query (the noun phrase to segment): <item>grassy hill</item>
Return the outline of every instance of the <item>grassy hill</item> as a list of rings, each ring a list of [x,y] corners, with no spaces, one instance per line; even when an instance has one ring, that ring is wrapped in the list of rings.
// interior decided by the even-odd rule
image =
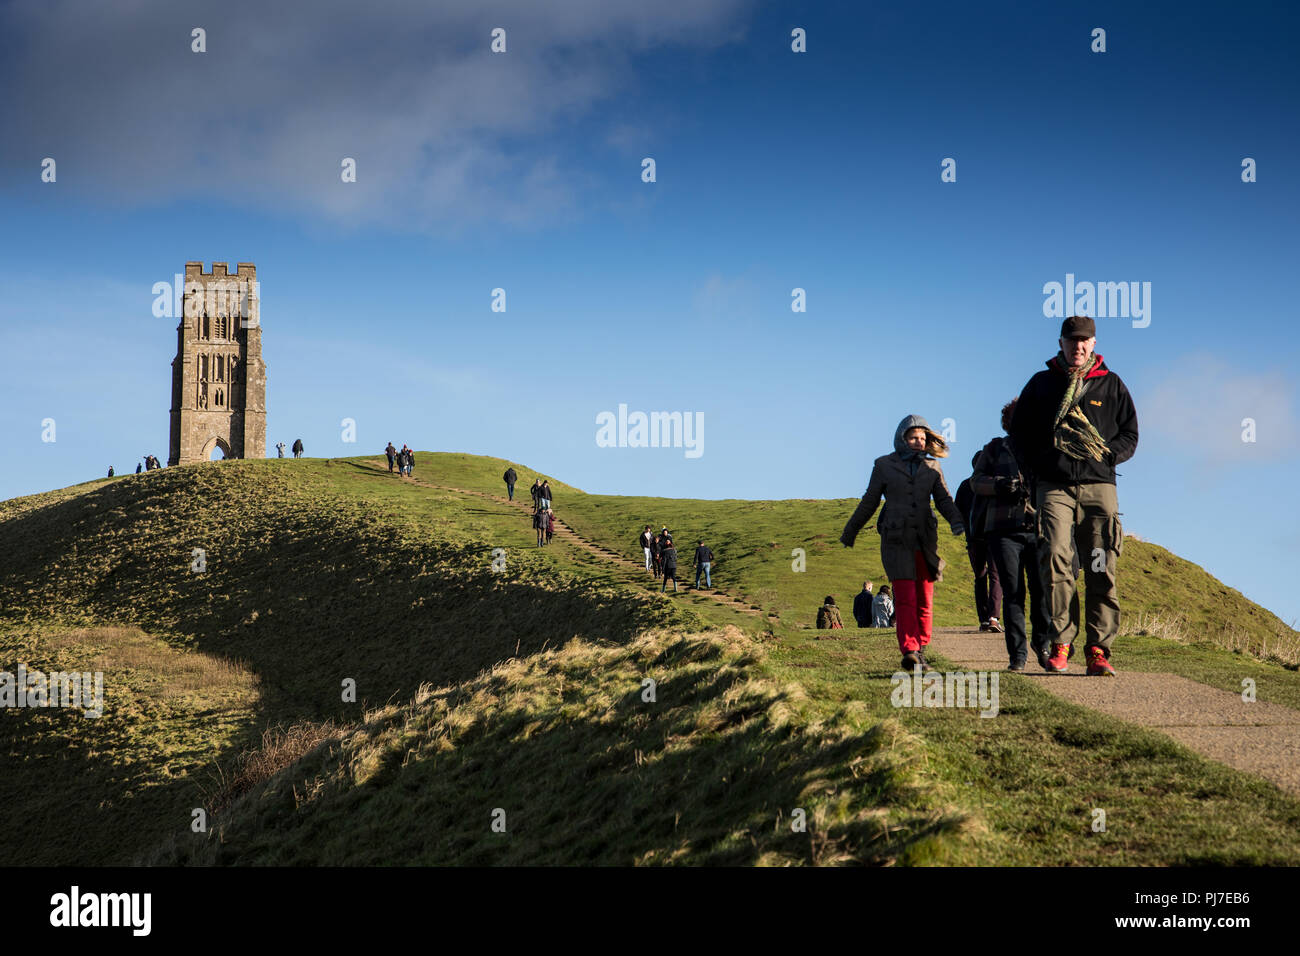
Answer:
[[[557,512],[584,536],[633,556],[640,527],[669,525],[685,558],[702,535],[718,555],[714,583],[778,615],[754,618],[694,596],[660,597],[647,579],[563,544],[537,550],[525,516],[467,491],[502,494],[503,459],[422,453],[415,476],[440,488],[401,481],[369,459],[229,462],[153,471],[0,503],[0,669],[102,662],[110,704],[98,722],[60,710],[0,713],[0,752],[24,773],[0,775],[0,843],[32,862],[361,863],[681,862],[1300,863],[1300,804],[1259,780],[1205,761],[1162,737],[1066,704],[1022,678],[1007,678],[1000,718],[984,722],[969,711],[893,711],[887,682],[898,661],[892,632],[807,630],[825,593],[847,605],[865,577],[883,582],[874,529],[846,552],[836,539],[854,501],[711,502],[589,495],[551,478]],[[1118,660],[1237,689],[1244,674],[1259,679],[1260,698],[1300,707],[1300,676],[1285,667],[1295,632],[1197,568],[1156,546],[1129,539],[1121,565],[1121,601],[1138,634],[1124,638]],[[936,624],[970,624],[971,579],[962,544],[940,531],[948,572],[936,589]],[[1122,824],[1101,840],[1083,822],[1097,804]],[[211,811],[211,832],[191,831],[194,808]],[[792,569],[794,548],[805,550],[806,571]],[[797,807],[809,822],[802,832],[790,827]],[[515,462],[524,491],[535,473]],[[58,820],[62,838],[42,839]],[[490,827],[499,809],[506,832]]]

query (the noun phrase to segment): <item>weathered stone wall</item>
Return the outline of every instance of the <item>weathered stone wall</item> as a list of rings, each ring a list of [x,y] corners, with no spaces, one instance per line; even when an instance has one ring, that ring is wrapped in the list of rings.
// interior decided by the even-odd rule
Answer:
[[[213,263],[212,272],[204,272],[202,262],[187,262],[176,357],[172,364],[172,396],[169,465],[208,460],[215,444],[232,458],[265,458],[266,405],[265,400],[266,370],[261,351],[260,305],[256,283],[256,266],[251,263],[238,263],[236,273],[228,273],[228,263]]]

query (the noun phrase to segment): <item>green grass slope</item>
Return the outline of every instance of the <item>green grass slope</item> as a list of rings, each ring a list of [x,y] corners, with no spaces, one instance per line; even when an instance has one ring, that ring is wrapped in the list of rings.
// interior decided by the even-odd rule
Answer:
[[[893,710],[888,697],[898,654],[891,631],[809,631],[814,609],[828,592],[847,604],[865,576],[883,582],[874,529],[847,552],[835,541],[854,501],[718,502],[593,496],[552,479],[557,512],[583,535],[633,556],[640,527],[669,525],[684,555],[704,535],[719,557],[715,583],[781,616],[753,618],[689,595],[659,596],[648,578],[562,544],[539,550],[520,511],[452,488],[503,494],[504,459],[423,453],[416,476],[442,487],[422,487],[389,475],[378,459],[226,462],[123,477],[0,504],[0,670],[24,660],[122,659],[126,643],[153,648],[134,669],[106,665],[111,705],[99,724],[56,711],[4,713],[4,751],[16,758],[73,747],[59,780],[88,765],[83,789],[65,795],[62,851],[35,835],[24,845],[32,862],[64,861],[85,827],[141,817],[139,838],[82,859],[204,863],[1124,863],[1300,863],[1300,803],[1258,779],[1211,763],[1160,736],[1064,703],[1030,680],[1004,674],[1002,711],[990,721],[969,710]],[[1163,549],[1129,540],[1121,566],[1121,600],[1149,635],[1124,637],[1120,660],[1238,689],[1242,674],[1258,679],[1260,698],[1300,706],[1300,674],[1263,659],[1262,641],[1284,641],[1276,619]],[[936,590],[938,624],[969,624],[970,573],[961,542],[940,536],[950,571]],[[166,682],[168,654],[229,668],[196,693],[167,695],[166,711],[130,704]],[[1192,622],[1221,620],[1226,606],[1238,609],[1237,654],[1199,639]],[[40,797],[11,780],[0,813],[0,834],[12,834]],[[194,806],[212,810],[210,831],[195,834],[188,825]],[[1108,833],[1091,832],[1091,810],[1108,809]],[[206,570],[193,571],[194,548],[204,549]],[[793,549],[805,550],[805,571],[793,570]],[[344,681],[356,681],[356,702],[343,699]],[[524,492],[535,473],[516,462]]]
[[[709,621],[680,602],[646,593],[574,547],[535,549],[526,518],[474,496],[421,488],[353,461],[277,460],[198,465],[106,480],[0,504],[4,562],[0,580],[0,669],[57,664],[62,634],[84,635],[78,658],[102,660],[109,706],[98,722],[65,710],[12,710],[4,714],[2,745],[23,772],[4,775],[0,841],[33,863],[151,861],[292,862],[887,862],[953,858],[964,821],[916,767],[915,743],[893,723],[864,722],[848,708],[811,717],[796,685],[762,672],[760,650],[734,630],[708,629],[735,613],[711,608]],[[151,709],[147,691],[164,679],[170,657],[215,662],[237,674]],[[45,798],[36,780],[59,786],[78,772],[84,779],[60,798],[61,819],[35,813]],[[488,814],[506,806],[519,838],[504,845],[487,826]],[[291,725],[301,747],[264,745],[264,728]],[[121,664],[128,642],[148,646],[133,670]],[[40,777],[34,767],[65,749],[57,774]],[[210,830],[193,832],[193,810],[210,810]],[[438,796],[440,812],[412,796],[427,787]],[[115,846],[95,834],[106,818],[114,821]],[[659,681],[655,701],[642,701],[644,678]],[[358,822],[387,838],[357,841]],[[807,817],[801,830],[788,826],[797,808]],[[583,847],[557,857],[555,845]]]

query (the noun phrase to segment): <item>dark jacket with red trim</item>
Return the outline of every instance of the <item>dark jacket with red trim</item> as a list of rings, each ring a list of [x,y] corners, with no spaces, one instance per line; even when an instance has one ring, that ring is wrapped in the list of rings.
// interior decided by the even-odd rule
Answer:
[[[1101,461],[1073,459],[1054,448],[1053,421],[1068,383],[1067,373],[1059,369],[1056,357],[1047,362],[1048,368],[1035,374],[1024,387],[1017,402],[1009,431],[1019,452],[1022,467],[1036,479],[1060,483],[1115,483],[1115,466],[1130,459],[1136,451],[1138,440],[1137,416],[1131,396],[1119,376],[1107,368],[1100,353],[1097,365],[1084,381],[1084,391],[1078,405],[1111,449]]]

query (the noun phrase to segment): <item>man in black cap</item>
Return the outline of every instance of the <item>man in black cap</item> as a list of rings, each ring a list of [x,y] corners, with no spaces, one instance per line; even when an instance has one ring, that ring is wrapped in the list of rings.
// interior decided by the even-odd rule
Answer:
[[[1118,517],[1115,466],[1133,457],[1138,441],[1137,416],[1131,396],[1121,380],[1095,351],[1095,322],[1087,316],[1071,316],[1062,324],[1058,353],[1025,386],[1016,403],[1009,430],[1017,448],[1023,470],[1033,474],[1040,546],[1036,557],[1051,623],[1048,671],[1065,672],[1078,629],[1069,612],[1076,586],[1072,566],[1075,545],[1084,568],[1086,587],[1085,615],[1087,675],[1115,676],[1109,653],[1119,624],[1119,606],[1116,589],[1116,561],[1122,549],[1122,527]]]

